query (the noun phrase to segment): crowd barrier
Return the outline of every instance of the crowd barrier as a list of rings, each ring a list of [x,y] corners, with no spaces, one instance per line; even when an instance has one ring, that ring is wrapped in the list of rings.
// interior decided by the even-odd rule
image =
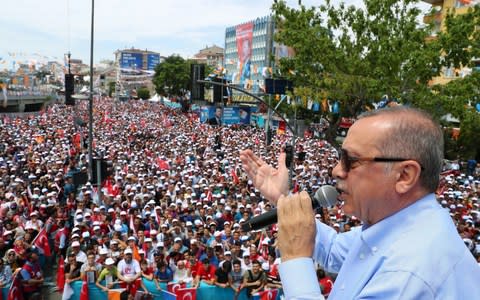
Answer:
[[[226,299],[224,300],[234,299],[234,291],[230,288],[222,288],[201,283],[200,286],[196,291],[197,292],[196,297],[197,300]],[[152,294],[155,300],[164,300],[177,299],[173,294],[167,292],[167,285],[164,283],[160,283],[161,291],[157,290],[154,282],[149,280],[143,279],[143,282],[148,291]],[[89,286],[89,299],[102,300],[107,300],[108,296],[106,292],[98,288],[95,284],[91,283]],[[70,300],[79,300],[83,282],[77,281],[71,284],[74,293]],[[248,300],[249,298],[246,293],[246,289],[243,289],[236,299],[241,300]],[[282,293],[278,293],[275,298],[270,300],[279,300]]]

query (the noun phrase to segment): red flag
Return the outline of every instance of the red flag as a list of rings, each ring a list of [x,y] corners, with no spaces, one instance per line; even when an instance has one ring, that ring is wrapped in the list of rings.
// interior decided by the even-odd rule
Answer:
[[[239,184],[240,182],[238,177],[235,171],[235,169],[231,169],[231,173],[233,180],[235,184]]]
[[[86,279],[83,282],[80,295],[80,300],[89,300],[88,283]]]
[[[262,292],[259,293],[259,299],[262,300],[273,300],[277,298],[278,290],[279,289],[273,289],[269,290],[266,290]]]
[[[170,168],[170,166],[169,166],[167,161],[165,160],[163,160],[159,158],[157,158],[156,162],[159,169],[164,170],[169,170]]]
[[[174,283],[172,282],[167,284],[167,291],[171,293],[176,294],[176,293],[178,289],[184,289],[186,288],[186,284],[184,283]]]
[[[177,297],[177,300],[196,300],[196,288],[187,288],[183,289],[177,289],[177,292],[175,293]]]
[[[13,281],[11,285],[8,293],[7,300],[21,300],[25,299],[23,298],[21,282],[19,277],[18,272],[15,272],[14,276],[13,274]]]
[[[63,256],[60,256],[59,259],[58,263],[57,278],[57,288],[60,293],[62,293],[65,285],[64,263],[64,261]]]
[[[39,248],[43,250],[45,256],[49,256],[48,257],[52,255],[51,252],[50,246],[48,242],[48,239],[46,231],[44,226],[38,234],[34,241],[34,245],[38,248]]]

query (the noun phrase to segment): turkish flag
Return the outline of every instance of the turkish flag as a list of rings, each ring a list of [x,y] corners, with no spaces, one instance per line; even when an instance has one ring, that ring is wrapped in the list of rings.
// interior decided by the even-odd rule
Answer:
[[[194,288],[186,288],[184,289],[177,289],[177,292],[175,293],[177,297],[177,300],[196,300],[196,289]]]
[[[86,280],[84,280],[82,286],[80,296],[80,300],[89,300],[88,283]]]
[[[63,256],[60,256],[59,259],[58,263],[57,278],[57,288],[60,293],[63,292],[64,287],[65,283],[64,265],[64,261]]]
[[[238,177],[235,171],[235,169],[231,169],[231,173],[233,180],[235,184],[239,184],[240,182]]]
[[[22,288],[20,279],[18,273],[14,275],[14,278],[10,289],[8,293],[7,300],[23,300]]]
[[[186,288],[186,284],[184,283],[174,283],[172,282],[167,284],[167,291],[172,293],[176,294],[176,293],[178,289],[182,289]]]
[[[258,300],[275,300],[277,297],[278,293],[278,289],[272,289],[270,290],[266,290],[258,294],[259,296]]]
[[[48,244],[48,239],[46,231],[44,226],[44,228],[42,228],[35,239],[34,244],[37,247],[43,250],[45,256],[49,256],[48,257],[52,255],[49,243]]]
[[[170,167],[167,161],[165,160],[163,160],[159,158],[158,157],[156,163],[159,169],[162,170],[169,170],[170,168]]]

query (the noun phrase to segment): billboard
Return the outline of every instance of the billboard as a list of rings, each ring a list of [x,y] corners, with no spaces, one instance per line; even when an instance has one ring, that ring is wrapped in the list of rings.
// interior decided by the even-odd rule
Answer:
[[[120,60],[120,68],[125,69],[143,69],[143,54],[141,53],[127,52],[122,52]]]
[[[255,109],[251,107],[223,107],[225,108],[214,106],[202,106],[200,109],[200,123],[207,123],[211,125],[227,125],[242,124],[249,125],[250,123],[251,114]]]
[[[210,123],[215,117],[216,107],[214,106],[202,106],[200,109],[200,122],[203,123]],[[219,109],[221,109],[220,107]]]
[[[238,56],[238,62],[239,66],[237,75],[238,79],[233,81],[243,84],[249,81],[251,77],[251,65],[252,51],[253,29],[253,22],[243,24],[236,26],[236,41]]]
[[[160,62],[160,56],[157,52],[156,54],[148,54],[147,57],[147,70],[153,71],[155,68]]]
[[[226,125],[240,124],[244,124],[246,125],[250,124],[250,107],[225,107],[223,111],[223,123]]]

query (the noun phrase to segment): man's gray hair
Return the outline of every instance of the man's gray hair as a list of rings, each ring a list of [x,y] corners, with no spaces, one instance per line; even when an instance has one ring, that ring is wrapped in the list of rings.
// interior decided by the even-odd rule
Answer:
[[[421,165],[422,169],[419,180],[422,186],[432,193],[437,189],[442,168],[444,143],[443,132],[439,124],[428,114],[421,110],[405,106],[395,106],[391,107],[367,112],[360,115],[357,119],[379,116],[387,116],[392,119],[392,127],[387,135],[382,138],[379,147],[384,157],[400,157],[415,160]]]

